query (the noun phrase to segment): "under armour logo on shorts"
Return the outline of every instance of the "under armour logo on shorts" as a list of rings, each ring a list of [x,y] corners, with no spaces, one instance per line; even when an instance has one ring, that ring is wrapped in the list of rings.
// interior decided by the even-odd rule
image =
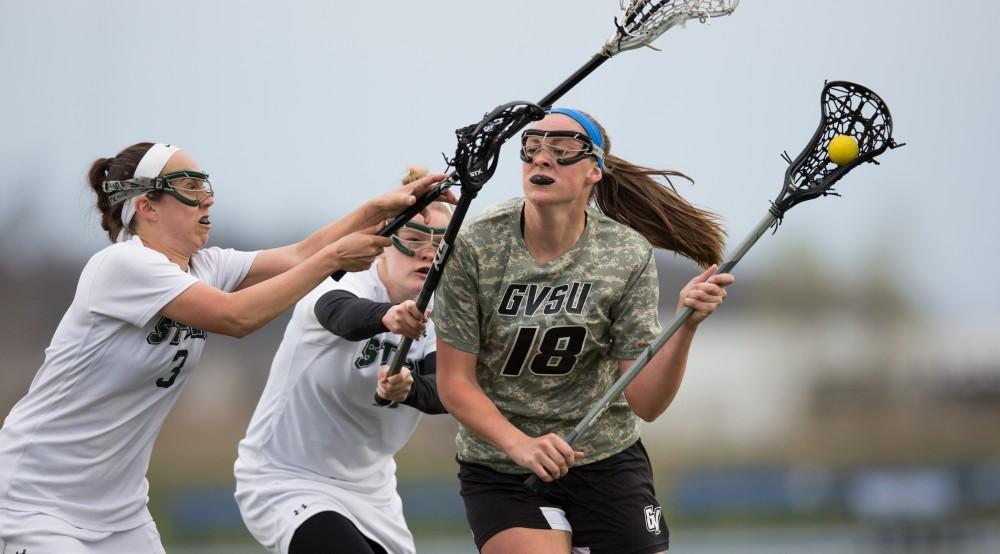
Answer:
[[[661,519],[661,508],[651,505],[644,507],[645,518],[647,530],[651,533],[658,535],[661,533],[660,523]]]

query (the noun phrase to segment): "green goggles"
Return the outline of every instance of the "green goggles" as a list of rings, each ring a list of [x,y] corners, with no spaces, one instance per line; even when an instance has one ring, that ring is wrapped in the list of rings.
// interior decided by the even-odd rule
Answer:
[[[214,192],[207,173],[190,170],[181,170],[168,173],[154,178],[144,177],[136,177],[126,180],[111,180],[102,182],[102,189],[109,194],[109,201],[114,205],[136,196],[159,190],[171,195],[184,204],[190,206],[199,206],[206,197],[214,196]]]
[[[447,227],[431,227],[410,221],[404,224],[400,231],[390,237],[395,248],[405,255],[412,257],[422,250],[429,248],[436,252],[443,238]]]

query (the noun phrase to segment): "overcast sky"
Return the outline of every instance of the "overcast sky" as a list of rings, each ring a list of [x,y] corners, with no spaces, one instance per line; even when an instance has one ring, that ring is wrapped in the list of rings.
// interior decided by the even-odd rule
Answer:
[[[616,0],[297,2],[196,0],[142,1],[0,0],[0,230],[4,257],[30,264],[54,255],[81,260],[106,244],[83,177],[90,161],[145,139],[182,145],[211,174],[217,193],[214,228],[268,246],[314,229],[396,182],[407,164],[420,163],[442,170],[441,153],[454,154],[454,129],[476,121],[496,105],[513,100],[538,100],[593,55],[614,30]],[[734,245],[757,223],[780,188],[785,167],[780,151],[800,152],[819,120],[819,95],[825,79],[848,79],[872,88],[887,101],[896,124],[896,139],[908,145],[852,172],[837,186],[844,198],[823,198],[795,207],[776,236],[765,236],[736,271],[761,274],[796,270],[771,264],[783,246],[808,240],[836,280],[860,281],[880,257],[918,307],[934,317],[995,320],[1000,304],[993,278],[997,275],[1000,195],[992,162],[997,152],[998,2],[975,0],[956,10],[932,0],[744,0],[732,17],[670,30],[655,43],[660,50],[627,51],[606,63],[559,102],[591,112],[609,129],[617,154],[640,164],[681,169],[696,179],[696,186],[678,185],[687,198],[722,215]],[[471,213],[521,192],[516,147],[509,146]]]

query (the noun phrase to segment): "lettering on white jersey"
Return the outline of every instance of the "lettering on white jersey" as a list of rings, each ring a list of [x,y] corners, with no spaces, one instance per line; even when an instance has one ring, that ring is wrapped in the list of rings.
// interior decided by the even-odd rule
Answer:
[[[498,315],[515,316],[520,313],[530,317],[540,313],[544,315],[551,315],[560,313],[564,311],[570,314],[580,314],[592,289],[592,283],[573,282],[572,284],[563,284],[555,286],[544,286],[540,288],[537,284],[510,283],[501,298],[497,311]]]
[[[151,345],[158,345],[164,343],[169,337],[170,341],[169,344],[174,346],[179,345],[181,341],[189,338],[206,340],[208,334],[203,330],[174,321],[162,315],[154,327],[154,329],[146,338],[147,343]]]
[[[204,330],[174,321],[162,315],[155,325],[153,330],[146,338],[146,342],[151,345],[160,345],[166,343],[172,346],[180,345],[183,340],[196,339],[207,340],[207,334]],[[170,388],[175,383],[176,379],[188,358],[188,349],[179,349],[172,360],[169,374],[156,379],[155,383],[158,388]]]
[[[371,337],[361,350],[361,354],[354,362],[354,366],[359,369],[365,368],[377,362],[381,359],[380,364],[388,364],[394,352],[398,349],[399,345],[391,341],[387,340],[383,341],[376,337]],[[422,362],[408,358],[402,363],[414,373],[419,374],[422,372]]]

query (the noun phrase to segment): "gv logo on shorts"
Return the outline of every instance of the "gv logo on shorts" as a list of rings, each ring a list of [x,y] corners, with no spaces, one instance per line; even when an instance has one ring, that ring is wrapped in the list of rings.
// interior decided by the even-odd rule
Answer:
[[[660,523],[661,517],[661,508],[651,505],[644,507],[645,518],[647,530],[651,533],[658,535],[661,533]]]

